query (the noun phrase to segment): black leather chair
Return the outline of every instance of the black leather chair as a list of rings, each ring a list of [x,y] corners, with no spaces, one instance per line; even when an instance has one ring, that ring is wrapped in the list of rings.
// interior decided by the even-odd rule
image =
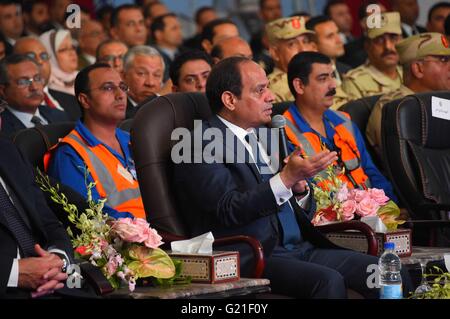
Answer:
[[[132,123],[133,125],[133,120],[132,118],[130,119],[126,119],[119,124],[119,128],[125,131],[129,132],[131,131]]]
[[[416,244],[445,245],[450,245],[449,218],[448,213],[450,209],[450,121],[436,116],[432,110],[432,99],[435,97],[450,100],[450,91],[445,92],[423,93],[405,97],[398,102],[393,101],[384,106],[382,116],[382,140],[384,165],[398,195],[409,211],[413,224]],[[418,220],[432,220],[435,222],[422,222]],[[431,232],[429,226],[433,226]]]
[[[273,103],[272,116],[278,115],[282,115],[290,106],[295,101],[287,101],[283,102]]]
[[[21,130],[13,136],[13,141],[20,151],[28,160],[34,168],[44,171],[43,156],[53,146],[58,143],[59,139],[67,135],[75,126],[75,122],[66,122],[64,123],[50,124],[44,126]],[[112,287],[106,278],[99,269],[93,266],[89,262],[81,261],[76,261],[81,269],[83,277],[87,280],[98,295],[103,295],[113,291]],[[59,183],[59,188],[62,193],[66,195],[70,203],[76,205],[80,212],[88,207],[86,200],[82,196],[71,188]],[[67,218],[67,214],[62,207],[51,199],[49,193],[44,193],[47,203],[65,228],[73,225]],[[56,187],[57,181],[50,177],[50,183]],[[71,227],[74,234],[77,235],[77,229]]]
[[[373,147],[369,144],[365,133],[369,118],[373,108],[381,95],[375,95],[371,96],[362,98],[348,102],[340,107],[338,111],[343,111],[349,114],[353,122],[357,125],[363,136],[366,147],[370,154],[374,162],[380,170],[382,168],[381,164],[382,164],[381,160],[375,151]]]

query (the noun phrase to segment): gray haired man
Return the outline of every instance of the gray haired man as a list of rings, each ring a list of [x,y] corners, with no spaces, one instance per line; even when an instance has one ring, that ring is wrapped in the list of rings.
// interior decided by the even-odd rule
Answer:
[[[127,107],[126,118],[133,118],[142,102],[148,98],[157,96],[162,87],[164,71],[165,67],[164,62],[159,52],[153,47],[142,45],[131,48],[124,57],[124,65],[123,78],[125,82],[129,87],[128,98],[128,103]]]

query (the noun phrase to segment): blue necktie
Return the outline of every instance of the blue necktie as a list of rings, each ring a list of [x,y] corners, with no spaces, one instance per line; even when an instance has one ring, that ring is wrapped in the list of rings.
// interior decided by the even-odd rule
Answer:
[[[3,186],[0,183],[0,213],[3,214],[5,220],[11,232],[17,240],[17,243],[23,254],[23,257],[27,257],[36,256],[34,246],[36,242],[33,237],[31,231],[27,226],[22,218],[16,208],[11,201]]]
[[[293,210],[288,201],[281,205],[279,213],[277,215],[282,229],[283,237],[283,245],[286,249],[291,250],[295,248],[299,244],[301,240],[301,236],[300,229]],[[268,181],[274,175],[268,171],[270,171],[268,165],[264,160],[259,149],[259,145],[256,134],[253,132],[248,134],[245,138],[248,144],[251,146],[253,158],[257,166],[263,181]]]

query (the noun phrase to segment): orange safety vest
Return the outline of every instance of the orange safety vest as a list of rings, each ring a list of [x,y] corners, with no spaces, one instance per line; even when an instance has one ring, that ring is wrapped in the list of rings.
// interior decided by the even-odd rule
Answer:
[[[333,137],[334,142],[337,148],[341,150],[340,156],[345,165],[349,170],[347,171],[358,185],[367,188],[371,187],[369,179],[360,164],[361,159],[354,135],[353,126],[349,116],[343,112],[332,111],[339,117],[344,120],[344,122],[333,127],[336,133]],[[287,119],[286,124],[286,134],[290,141],[296,146],[301,148],[306,155],[312,156],[323,150],[323,146],[318,135],[312,132],[300,132],[292,114],[288,110],[282,115]],[[346,182],[349,188],[355,188],[349,177],[342,173],[339,177]],[[322,178],[327,179],[326,169],[318,173]],[[336,161],[333,165],[337,165]],[[320,185],[324,187],[326,185]]]
[[[75,129],[60,141],[60,143],[66,143],[72,146],[85,163],[93,179],[96,183],[95,187],[101,197],[107,199],[105,204],[120,212],[130,212],[134,217],[141,218],[146,218],[144,207],[139,188],[139,184],[117,158],[102,144],[95,146],[89,146]],[[44,155],[44,167],[47,172],[51,155],[56,146]]]

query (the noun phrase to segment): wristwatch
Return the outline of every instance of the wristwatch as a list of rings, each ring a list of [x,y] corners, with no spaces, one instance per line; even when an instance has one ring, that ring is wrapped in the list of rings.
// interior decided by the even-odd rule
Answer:
[[[66,257],[62,254],[57,252],[52,252],[56,255],[63,261],[63,265],[61,267],[61,271],[65,273],[66,272],[69,265],[69,263]]]
[[[66,258],[62,258],[63,264],[61,267],[61,271],[65,273],[67,272],[68,263]]]

